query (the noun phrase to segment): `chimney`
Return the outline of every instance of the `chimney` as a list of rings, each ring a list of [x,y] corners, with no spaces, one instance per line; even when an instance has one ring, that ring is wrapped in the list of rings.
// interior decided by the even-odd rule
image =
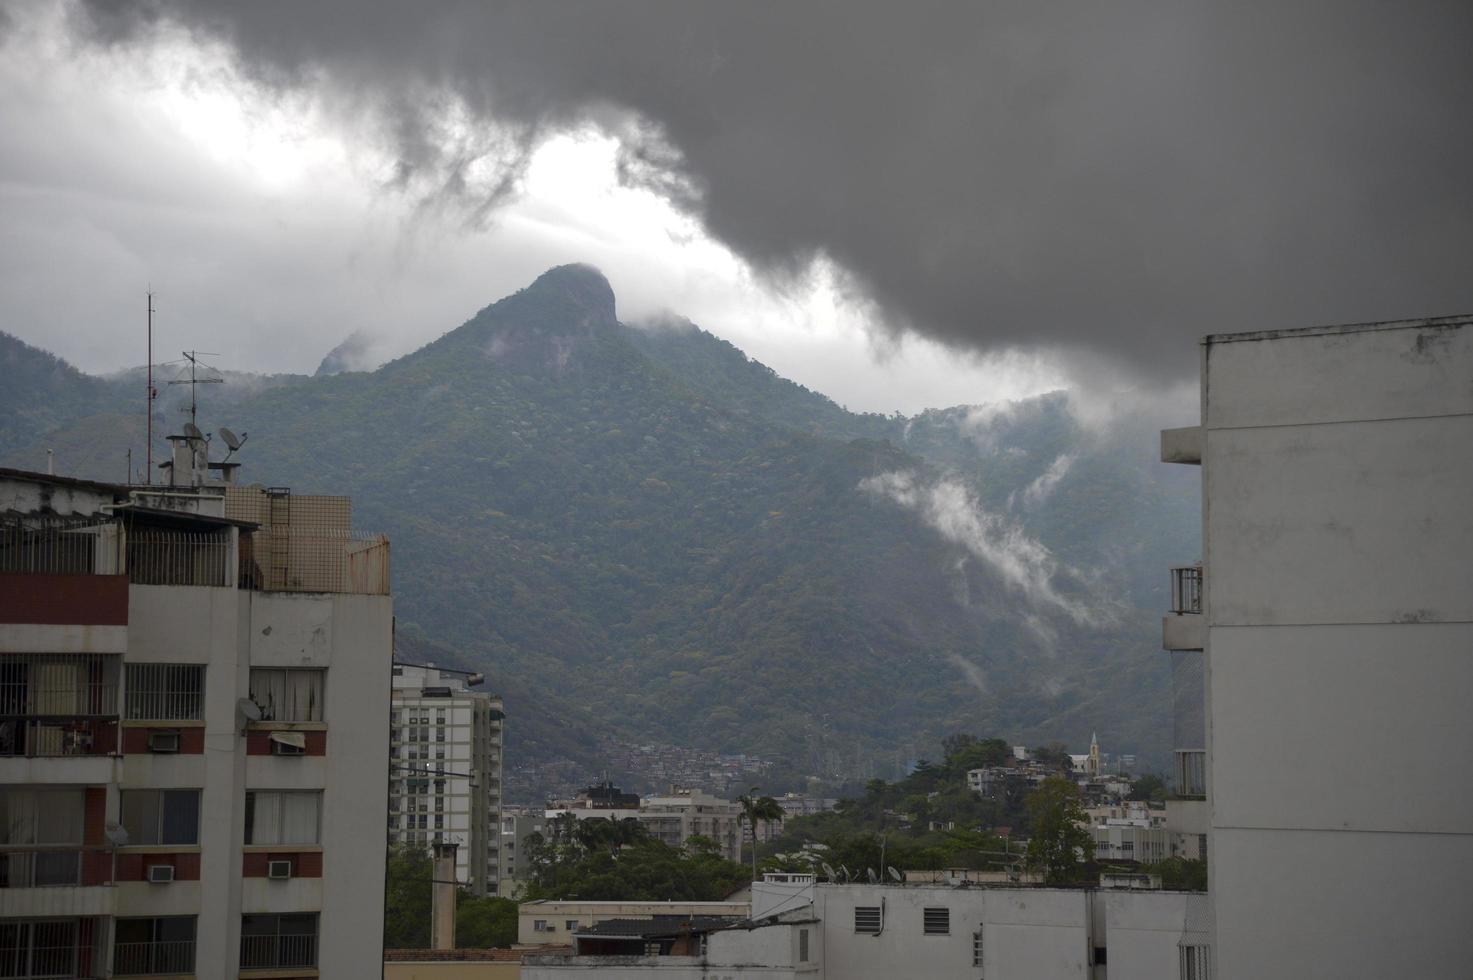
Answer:
[[[436,950],[450,950],[455,948],[456,892],[456,865],[457,843],[436,843],[433,848],[431,947]]]

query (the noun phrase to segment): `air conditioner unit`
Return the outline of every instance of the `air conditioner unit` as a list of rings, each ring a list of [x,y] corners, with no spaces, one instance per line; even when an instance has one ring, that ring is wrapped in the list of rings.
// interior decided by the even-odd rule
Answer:
[[[175,867],[172,865],[160,864],[158,865],[147,865],[147,880],[151,883],[168,883],[175,881]]]
[[[177,753],[180,749],[180,734],[176,731],[155,731],[148,734],[148,748],[150,752],[159,753]]]
[[[281,742],[273,742],[273,754],[281,756],[300,756],[305,754],[305,749],[302,747],[289,745]]]
[[[292,862],[289,860],[273,860],[268,862],[267,877],[271,879],[288,879],[292,877]]]

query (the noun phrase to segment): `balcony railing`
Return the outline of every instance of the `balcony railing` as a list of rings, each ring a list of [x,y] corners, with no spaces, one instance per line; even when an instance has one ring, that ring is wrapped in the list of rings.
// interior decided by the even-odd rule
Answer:
[[[199,533],[157,529],[133,529],[126,535],[126,569],[130,583],[140,585],[199,586],[223,587],[230,584],[227,578],[230,554],[230,539],[226,532]]]
[[[118,754],[118,721],[116,717],[45,716],[0,715],[0,757],[54,758],[65,757],[109,756]]]
[[[259,969],[283,969],[315,966],[317,958],[317,935],[271,935],[267,936],[242,936],[240,966],[242,970]]]
[[[241,588],[266,591],[317,592],[374,595],[389,595],[389,541],[385,535],[353,531],[305,530],[276,526],[267,526],[241,538],[239,582]]]
[[[82,849],[80,845],[43,848],[0,848],[0,888],[28,888],[78,885],[81,881]],[[0,977],[9,976],[0,969]]]
[[[41,574],[107,574],[121,571],[120,544],[113,521],[78,518],[0,519],[0,573]]]
[[[193,973],[195,968],[195,941],[191,940],[117,943],[114,948],[113,975],[120,976],[183,974]]]
[[[1201,614],[1202,608],[1203,566],[1199,563],[1191,566],[1177,566],[1171,568],[1172,586],[1171,611],[1177,615],[1188,614]]]
[[[94,938],[100,933],[96,919],[2,919],[0,923],[0,977],[22,980],[39,980],[43,978],[94,978],[102,975],[103,958],[100,954]]]

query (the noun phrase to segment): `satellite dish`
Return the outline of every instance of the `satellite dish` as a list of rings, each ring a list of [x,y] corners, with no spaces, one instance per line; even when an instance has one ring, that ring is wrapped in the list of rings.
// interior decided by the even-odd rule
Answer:
[[[205,441],[204,434],[194,423],[190,422],[184,424],[183,429],[187,438],[192,441],[198,440]]]
[[[887,870],[890,877],[898,883],[903,883],[903,875],[894,867],[890,866]]]
[[[821,866],[825,874],[829,881],[835,881],[837,877],[836,873],[832,867],[824,861]]]
[[[867,880],[872,885],[878,883],[878,876],[873,868],[867,868],[866,871]]]
[[[105,835],[109,843],[114,847],[121,847],[126,846],[129,842],[129,835],[126,829],[117,824],[109,824],[105,830]]]
[[[237,711],[248,723],[261,721],[262,713],[260,707],[251,699],[247,697],[237,699]]]
[[[244,440],[236,435],[233,431],[228,428],[222,426],[217,429],[218,435],[223,439],[227,446],[232,452],[238,450],[242,444]]]
[[[840,868],[845,882],[849,881],[851,877],[849,870],[846,865],[841,864]]]

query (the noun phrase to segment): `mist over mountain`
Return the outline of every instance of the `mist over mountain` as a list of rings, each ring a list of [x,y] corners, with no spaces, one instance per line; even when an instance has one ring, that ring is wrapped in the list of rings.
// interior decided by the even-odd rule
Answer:
[[[1107,426],[1083,422],[1065,393],[1014,403],[951,408],[909,417],[852,414],[687,322],[640,329],[620,323],[610,285],[591,267],[562,266],[421,349],[369,372],[284,376],[212,387],[202,395],[201,427],[249,430],[243,479],[354,496],[356,525],[391,534],[400,646],[483,670],[508,700],[509,763],[570,757],[597,771],[597,736],[768,754],[798,772],[829,776],[886,775],[954,730],[1081,744],[1096,728],[1107,751],[1134,751],[1165,763],[1167,662],[1158,645],[1169,564],[1199,557],[1196,475],[1154,461],[1154,419],[1124,414]],[[6,409],[0,444],[3,465],[41,468],[46,447],[58,448],[58,472],[117,480],[128,443],[142,456],[133,386],[89,377],[0,334]]]

